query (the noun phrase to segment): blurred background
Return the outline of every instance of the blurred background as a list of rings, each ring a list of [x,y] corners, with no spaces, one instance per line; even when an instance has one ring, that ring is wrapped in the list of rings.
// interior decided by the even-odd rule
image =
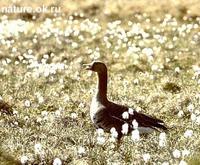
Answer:
[[[150,14],[153,16],[166,14],[167,13],[177,17],[182,17],[184,14],[193,18],[199,16],[200,6],[200,0],[192,0],[188,1],[184,0],[150,0],[152,1],[146,0],[95,0],[97,1],[89,0],[55,0],[57,1],[49,0],[42,0],[44,1],[36,0],[5,0],[0,2],[1,7],[13,5],[18,6],[30,6],[34,8],[44,5],[47,6],[61,6],[61,14],[70,15],[75,12],[81,12],[89,16],[94,16],[100,18],[104,18],[104,17],[112,19],[121,18],[125,18],[130,16],[134,14],[138,14],[145,13]],[[31,15],[27,15],[24,13],[14,13],[8,15],[15,17],[29,18]],[[36,16],[40,18],[46,15],[52,15],[52,13],[40,13],[40,14]]]

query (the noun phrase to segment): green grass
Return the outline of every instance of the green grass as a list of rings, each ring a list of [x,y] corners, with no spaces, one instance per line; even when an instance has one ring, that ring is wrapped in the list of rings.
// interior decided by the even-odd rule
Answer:
[[[191,121],[191,114],[195,114],[199,119],[200,105],[200,78],[197,71],[193,69],[193,65],[200,66],[199,36],[199,18],[184,20],[178,16],[174,16],[170,19],[163,13],[159,17],[151,13],[146,15],[130,15],[125,19],[119,15],[114,17],[103,15],[90,15],[86,13],[84,18],[75,15],[75,20],[70,20],[67,14],[61,17],[56,17],[49,25],[45,19],[27,20],[26,32],[17,32],[18,26],[11,25],[9,21],[3,23],[11,28],[11,32],[7,27],[0,34],[0,95],[3,99],[0,103],[0,114],[1,132],[0,140],[1,144],[0,159],[3,164],[17,164],[23,155],[28,156],[28,164],[51,164],[56,157],[60,158],[63,164],[144,164],[143,155],[148,152],[151,158],[147,164],[161,164],[165,162],[172,164],[178,164],[182,159],[191,164],[199,164],[198,156],[200,152],[200,131],[198,123]],[[97,133],[90,120],[89,113],[90,101],[96,85],[96,75],[83,69],[82,64],[90,62],[94,60],[101,60],[107,64],[109,73],[108,95],[111,100],[135,108],[164,120],[169,127],[166,146],[162,148],[158,146],[159,133],[154,133],[140,139],[139,143],[134,143],[130,136],[124,137],[118,150],[115,143],[109,141],[110,135],[105,133],[106,142],[102,145],[97,144]],[[172,157],[175,149],[182,151],[186,149],[191,152],[188,156],[177,158]],[[134,24],[138,23],[139,35],[136,30],[126,38],[120,35],[131,31],[130,20]],[[152,60],[145,55],[143,48],[150,48],[154,51]],[[185,130],[193,130],[193,135],[189,138],[184,138]],[[40,143],[42,147],[39,154],[35,153],[34,145]],[[195,105],[192,113],[188,111],[188,105]],[[119,25],[114,25],[114,19],[122,21]],[[81,154],[77,151],[84,146],[85,152]],[[41,66],[30,66],[34,62],[39,62]],[[177,114],[183,110],[183,116],[179,118]],[[30,107],[25,106],[26,100],[30,101]],[[165,18],[169,24],[161,24]],[[174,72],[178,66],[181,71]],[[160,34],[163,43],[158,40]],[[19,35],[13,35],[13,30]],[[139,51],[130,51],[135,48]],[[112,23],[112,28],[107,26]],[[48,59],[44,59],[48,54]]]

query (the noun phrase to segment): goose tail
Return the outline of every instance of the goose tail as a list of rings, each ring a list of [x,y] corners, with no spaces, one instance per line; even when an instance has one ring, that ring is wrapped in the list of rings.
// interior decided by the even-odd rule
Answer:
[[[146,115],[142,113],[137,113],[136,118],[137,118],[136,121],[138,120],[139,124],[140,125],[144,127],[146,127],[154,129],[158,131],[162,130],[163,131],[167,132],[168,130],[168,129],[165,124],[164,121],[161,120],[150,116]]]

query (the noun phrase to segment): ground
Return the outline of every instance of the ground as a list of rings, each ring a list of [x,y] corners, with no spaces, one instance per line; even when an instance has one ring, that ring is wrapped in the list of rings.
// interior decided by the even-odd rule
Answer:
[[[29,6],[34,9],[42,5],[51,6],[61,6],[61,13],[1,13],[0,30],[0,121],[0,159],[2,164],[18,164],[22,163],[35,164],[62,164],[175,164],[199,164],[200,142],[200,42],[200,30],[199,1],[194,1],[187,2],[179,0],[175,1],[132,1],[128,0],[122,1],[88,1],[46,1],[42,3],[35,0],[31,1],[19,1],[11,2],[6,0],[1,3],[1,8],[9,5],[24,6]],[[89,63],[95,60],[99,60],[105,62],[108,68],[109,75],[108,88],[108,98],[114,102],[126,105],[135,109],[164,120],[169,129],[167,133],[156,132],[147,136],[140,136],[139,141],[135,141],[133,136],[125,136],[119,146],[112,140],[111,135],[100,130],[96,131],[90,119],[89,112],[90,102],[96,86],[96,75],[83,69],[82,64]]]

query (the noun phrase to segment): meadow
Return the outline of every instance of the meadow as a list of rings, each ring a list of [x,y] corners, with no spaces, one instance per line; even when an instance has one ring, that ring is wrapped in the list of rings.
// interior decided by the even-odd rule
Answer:
[[[196,165],[200,164],[200,33],[200,21],[199,10],[200,2],[196,1],[187,2],[179,0],[173,1],[158,1],[154,0],[150,3],[145,0],[138,1],[118,0],[99,1],[93,2],[88,0],[84,1],[49,1],[39,2],[35,0],[29,1],[22,1],[16,0],[11,2],[19,6],[30,6],[35,8],[43,3],[50,6],[61,6],[61,13],[14,13],[8,14],[0,13],[0,164],[4,165],[23,164],[48,164],[59,165],[63,164],[86,165],[104,164],[109,165],[136,165],[145,164],[168,165]],[[137,141],[131,136],[124,136],[121,144],[118,149],[115,139],[111,135],[95,129],[90,119],[89,112],[90,102],[96,86],[96,75],[83,69],[82,65],[96,60],[103,61],[108,67],[108,98],[117,103],[123,104],[137,110],[157,117],[165,121],[169,129],[168,133],[155,132],[146,136],[140,136]],[[1,1],[1,7],[11,4],[9,0]]]

